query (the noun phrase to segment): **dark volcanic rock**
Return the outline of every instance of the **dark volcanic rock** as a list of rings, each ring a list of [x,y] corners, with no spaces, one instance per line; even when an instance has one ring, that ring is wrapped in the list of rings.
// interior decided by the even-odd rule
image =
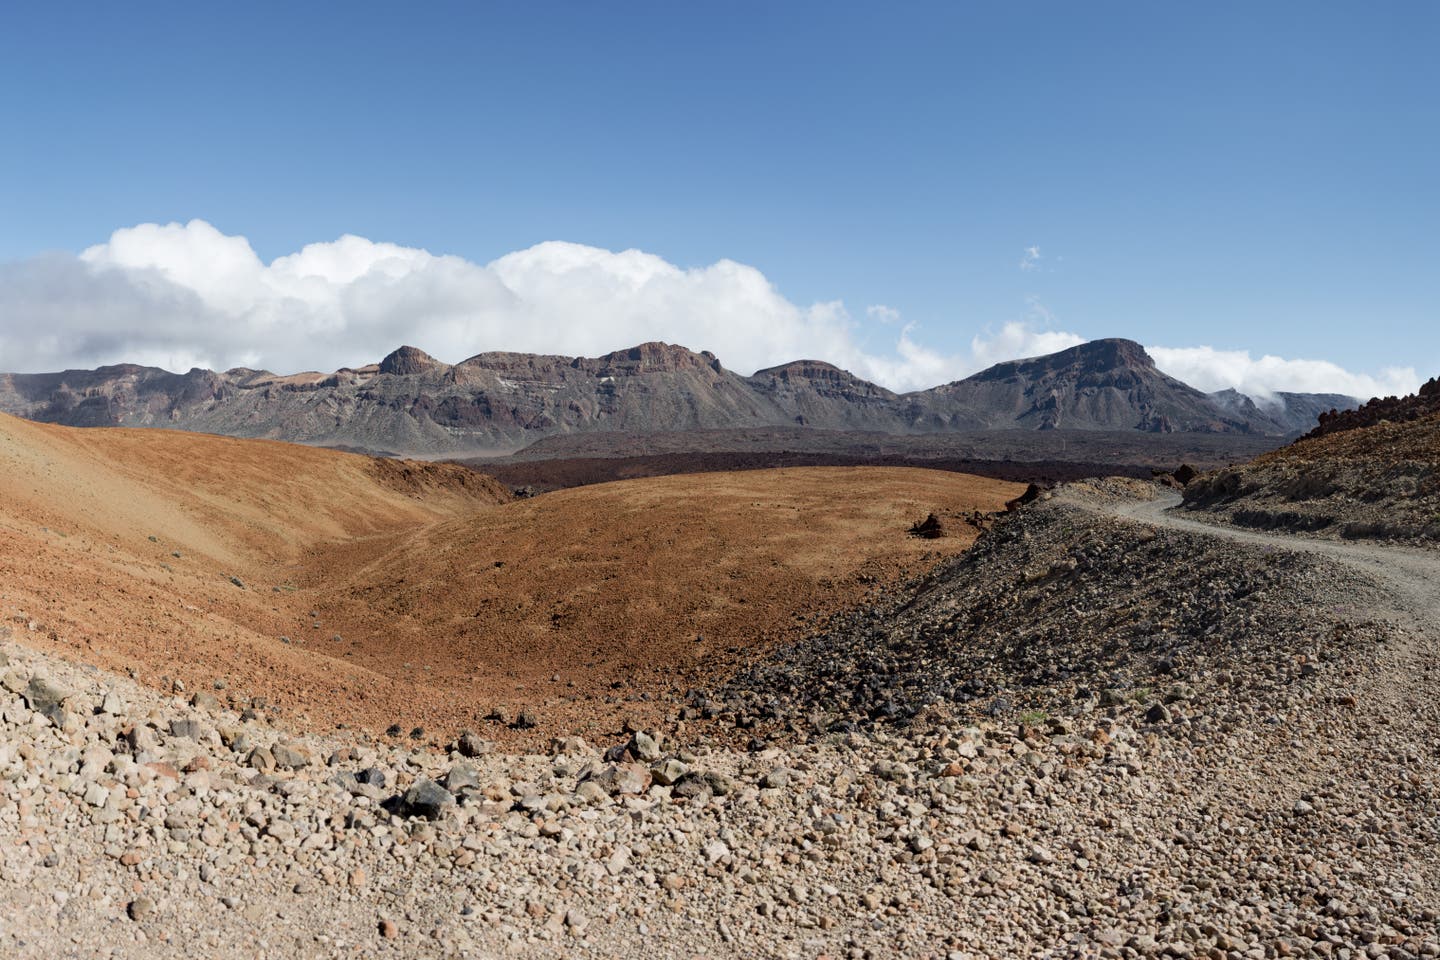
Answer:
[[[1379,425],[1384,422],[1409,422],[1440,413],[1440,378],[1433,378],[1420,387],[1416,394],[1404,397],[1374,398],[1355,409],[1334,409],[1319,415],[1319,425],[1306,435],[1306,439],[1344,431]]]
[[[383,770],[373,767],[364,769],[355,775],[356,781],[361,784],[377,787],[384,787],[386,783],[386,776]]]
[[[44,716],[57,726],[63,726],[65,718],[64,703],[71,697],[71,693],[43,676],[37,675],[31,678],[23,694],[31,710]]]
[[[937,539],[945,535],[942,523],[932,512],[922,521],[918,521],[911,526],[909,533],[913,536],[924,539]]]
[[[1044,488],[1034,483],[1030,483],[1025,491],[1018,497],[1006,502],[1005,506],[1008,512],[1013,512],[1026,505],[1040,499],[1045,492]]]
[[[416,782],[399,800],[398,807],[403,816],[419,817],[431,820],[438,820],[455,805],[454,796],[443,787],[431,780],[425,779]]]
[[[493,744],[477,735],[472,731],[467,730],[462,732],[455,744],[455,750],[465,757],[474,758],[493,752]]]
[[[444,783],[444,788],[452,794],[457,794],[466,789],[479,787],[479,780],[477,772],[474,768],[466,764],[456,764],[447,773]]]
[[[1353,642],[1349,625],[1294,617],[1292,600],[1323,609],[1323,601],[1307,599],[1319,561],[1303,555],[1221,544],[1207,538],[1110,519],[1073,503],[1073,488],[1062,488],[1056,497],[1007,516],[969,551],[869,608],[834,618],[828,630],[777,652],[718,690],[716,699],[739,702],[736,712],[757,716],[760,729],[813,738],[877,724],[906,723],[932,703],[977,717],[1005,717],[1035,711],[1051,716],[1073,713],[1080,704],[1134,713],[1138,721],[1154,703],[1158,674],[1181,699],[1203,695],[1202,683],[1227,683],[1232,692],[1242,685],[1262,700],[1289,681],[1273,667],[1324,633],[1321,645],[1338,650]],[[1154,716],[1171,716],[1177,707],[1167,706]]]

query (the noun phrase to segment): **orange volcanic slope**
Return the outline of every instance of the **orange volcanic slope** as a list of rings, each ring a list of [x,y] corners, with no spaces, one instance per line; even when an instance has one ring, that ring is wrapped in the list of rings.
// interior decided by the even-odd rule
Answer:
[[[145,679],[182,678],[193,689],[221,680],[228,691],[263,697],[301,722],[422,725],[441,736],[493,712],[533,707],[542,721],[532,738],[564,730],[604,733],[625,718],[670,713],[663,701],[635,697],[678,691],[795,632],[800,615],[830,612],[862,598],[870,585],[913,573],[974,540],[961,514],[996,510],[1021,490],[1017,485],[937,471],[884,468],[809,468],[655,478],[585,487],[514,503],[496,481],[457,466],[379,460],[294,445],[152,430],[58,428],[0,416],[0,615],[37,626],[16,636],[112,669],[132,669]],[[933,511],[950,518],[951,537],[927,541],[906,536],[907,525]],[[513,737],[493,724],[488,734]]]
[[[274,698],[340,672],[351,683],[370,682],[360,671],[325,657],[289,649],[277,639],[302,600],[295,586],[304,553],[318,544],[392,533],[487,509],[510,499],[505,489],[491,479],[458,467],[383,461],[294,445],[155,430],[75,429],[36,424],[0,414],[0,615],[38,623],[39,631],[18,631],[22,638],[77,652],[106,667],[136,669],[151,680],[163,673],[197,683],[228,676]]]

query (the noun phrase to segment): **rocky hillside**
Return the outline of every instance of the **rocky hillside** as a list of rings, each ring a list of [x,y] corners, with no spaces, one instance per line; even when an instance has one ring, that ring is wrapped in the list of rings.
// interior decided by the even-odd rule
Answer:
[[[1042,358],[1004,363],[959,382],[900,396],[820,361],[798,361],[743,376],[726,369],[714,355],[654,342],[594,358],[487,352],[449,366],[412,347],[402,347],[376,364],[328,373],[284,375],[247,369],[174,373],[132,364],[48,374],[0,374],[0,412],[69,425],[155,426],[407,454],[480,454],[513,450],[544,437],[594,432],[632,432],[795,427],[905,434],[1001,429],[1175,432],[1283,437],[1312,422],[1315,410],[1354,405],[1343,398],[1283,395],[1264,409],[1245,398],[1210,397],[1158,371],[1143,347],[1126,340],[1100,340]]]
[[[1433,545],[1440,542],[1440,380],[1431,380],[1414,396],[1372,400],[1357,410],[1323,415],[1317,428],[1299,441],[1242,465],[1202,475],[1186,487],[1186,506],[1247,527],[1304,531],[1330,537],[1403,539]]]
[[[823,720],[821,729],[847,730],[913,718],[937,703],[976,717],[1030,713],[1052,715],[1107,708],[1170,716],[1199,701],[1231,696],[1280,697],[1298,676],[1286,662],[1315,638],[1319,620],[1294,614],[1322,603],[1329,580],[1315,560],[1285,552],[1255,563],[1254,551],[1108,518],[1102,506],[1119,498],[1154,496],[1150,483],[1113,478],[1068,485],[1041,495],[1017,516],[983,535],[974,548],[923,577],[891,607],[878,606],[837,619],[828,631],[785,649],[738,677],[724,693],[757,717],[802,715]],[[1333,623],[1324,645],[1337,654],[1353,641],[1349,627]]]

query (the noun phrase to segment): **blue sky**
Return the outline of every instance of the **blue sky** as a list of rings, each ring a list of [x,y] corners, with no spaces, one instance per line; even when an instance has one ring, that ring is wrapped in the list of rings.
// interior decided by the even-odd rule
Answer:
[[[1327,360],[1383,384],[1386,367],[1440,373],[1440,185],[1440,58],[1433,56],[1440,6],[1428,3],[652,4],[139,4],[11,5],[0,36],[0,350],[3,370],[102,359],[119,350],[167,361],[229,361],[244,350],[170,319],[144,337],[145,303],[106,315],[105,300],[53,261],[105,242],[116,229],[203,220],[222,236],[244,236],[261,264],[346,234],[484,265],[547,240],[650,255],[697,271],[730,259],[758,270],[799,319],[769,353],[797,345],[898,383],[961,372],[998,352],[1056,344],[1029,334],[1132,337],[1150,345]],[[585,295],[548,289],[519,326],[548,325],[558,353],[669,327],[633,316],[682,295],[674,292],[637,304],[612,304],[583,319]],[[500,320],[465,328],[463,295],[446,293],[435,341],[450,352],[508,347]],[[224,326],[240,295],[193,281],[167,303],[197,291],[206,324]],[[373,346],[328,305],[334,366]],[[680,307],[666,337],[700,349],[726,318],[694,320]],[[1270,385],[1261,366],[1245,368],[1260,388],[1328,384],[1315,370],[1287,369]],[[306,351],[255,347],[256,361],[327,363]],[[170,261],[150,251],[126,261],[176,279]],[[406,322],[395,316],[355,327],[381,338]],[[527,275],[564,283],[551,258]],[[612,280],[634,264],[591,264]],[[718,296],[713,276],[685,295]],[[839,301],[845,314],[820,317],[813,307]]]

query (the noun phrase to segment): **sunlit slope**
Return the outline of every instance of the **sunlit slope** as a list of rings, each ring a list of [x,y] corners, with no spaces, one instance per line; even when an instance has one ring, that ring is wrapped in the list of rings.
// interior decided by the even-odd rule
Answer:
[[[675,476],[597,485],[515,502],[494,480],[457,466],[380,460],[295,445],[157,430],[73,429],[0,417],[0,611],[19,639],[165,686],[170,680],[263,698],[296,719],[384,728],[395,722],[442,732],[531,706],[539,713],[541,730],[607,728],[626,716],[671,709],[657,696],[732,667],[796,631],[807,619],[862,601],[874,584],[913,574],[972,543],[974,511],[998,511],[1021,487],[947,472],[896,468],[809,468]],[[945,519],[948,536],[934,541],[910,537],[907,528],[933,511]]]
[[[155,430],[79,429],[42,425],[0,415],[0,615],[18,619],[21,638],[79,651],[105,665],[174,676],[275,673],[277,697],[291,671],[301,683],[309,670],[323,675],[336,669],[329,659],[277,650],[280,624],[290,622],[294,607],[305,602],[294,588],[303,555],[320,544],[415,529],[446,518],[492,509],[509,495],[491,479],[458,467],[384,461],[302,446]]]

